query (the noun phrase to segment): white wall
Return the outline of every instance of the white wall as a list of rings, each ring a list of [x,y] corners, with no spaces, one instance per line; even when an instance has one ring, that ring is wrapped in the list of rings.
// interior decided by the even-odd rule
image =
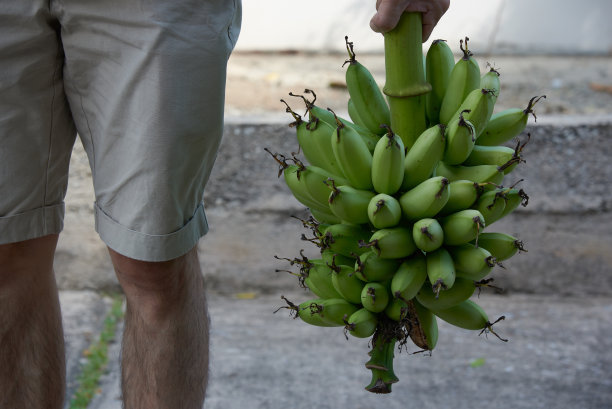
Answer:
[[[434,31],[431,39],[442,38],[458,46],[459,39],[467,35],[472,42],[472,48],[487,52],[603,53],[612,53],[612,0],[451,0],[451,6]],[[369,20],[375,12],[375,0],[309,0],[305,1],[285,0],[243,0],[243,29],[236,50],[276,50],[337,51],[344,49],[344,36],[348,35],[359,51],[382,51],[383,44],[382,36],[371,31],[368,26]]]

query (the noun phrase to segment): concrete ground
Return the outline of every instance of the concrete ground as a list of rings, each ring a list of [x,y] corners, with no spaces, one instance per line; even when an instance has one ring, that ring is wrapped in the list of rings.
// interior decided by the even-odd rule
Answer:
[[[354,338],[346,340],[341,329],[312,327],[290,317],[285,309],[273,314],[283,303],[278,296],[266,295],[249,299],[212,295],[209,302],[212,327],[210,380],[205,408],[298,409],[377,408],[466,408],[533,409],[554,407],[560,409],[602,409],[612,407],[612,311],[612,302],[609,297],[578,298],[574,297],[516,295],[506,296],[484,294],[477,300],[494,319],[502,315],[507,318],[496,325],[496,332],[510,340],[506,343],[491,335],[487,336],[440,323],[440,341],[432,354],[411,354],[419,349],[413,346],[395,355],[395,370],[400,380],[389,395],[374,395],[362,389],[370,382],[370,372],[364,367],[368,350],[367,341]],[[118,339],[110,348],[110,365],[101,382],[100,390],[89,407],[93,409],[121,409],[119,379],[119,344]],[[80,298],[73,293],[62,293],[65,322],[72,322],[90,311],[94,295],[85,294]],[[75,341],[93,332],[72,327],[67,331],[69,361],[74,361],[83,345]],[[302,292],[285,292],[291,300],[303,300],[307,295]]]
[[[497,269],[493,276],[506,291],[505,295],[485,293],[478,299],[493,318],[506,315],[495,327],[508,343],[440,323],[440,341],[432,356],[410,354],[417,348],[397,354],[395,367],[399,380],[390,395],[377,396],[364,391],[370,375],[363,365],[367,358],[367,340],[345,339],[341,330],[312,327],[289,318],[286,310],[271,313],[282,305],[281,294],[299,302],[309,296],[298,289],[295,278],[273,270],[287,267],[272,256],[294,257],[301,247],[313,253],[299,237],[299,222],[289,216],[303,214],[303,210],[276,177],[276,168],[262,148],[289,152],[296,144],[279,100],[306,87],[317,89],[324,104],[341,109],[348,98],[343,86],[342,55],[262,54],[235,54],[229,62],[226,134],[207,191],[207,212],[212,231],[200,242],[201,263],[209,286],[212,360],[206,408],[395,408],[533,408],[586,409],[612,408],[612,277],[611,158],[612,94],[593,85],[612,85],[612,57],[481,57],[481,68],[487,60],[502,68],[503,87],[498,109],[523,105],[533,95],[548,94],[548,98],[537,106],[538,126],[530,121],[532,140],[526,149],[527,163],[515,175],[527,179],[523,185],[532,198],[528,207],[499,222],[497,230],[521,236],[530,251],[507,262],[507,271]],[[68,398],[74,392],[84,350],[98,337],[111,302],[103,292],[119,290],[103,244],[93,230],[91,177],[84,151],[77,146],[72,158],[65,230],[60,239],[55,265],[64,317],[68,364]],[[120,409],[119,354],[120,325],[110,351],[110,362],[90,409]],[[380,55],[363,56],[378,78],[385,77]],[[252,299],[240,299],[237,293],[247,293]]]

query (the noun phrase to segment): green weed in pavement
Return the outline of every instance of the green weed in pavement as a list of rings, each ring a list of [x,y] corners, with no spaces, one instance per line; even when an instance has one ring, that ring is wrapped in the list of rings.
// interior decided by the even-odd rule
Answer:
[[[113,297],[113,302],[111,308],[104,321],[104,324],[99,339],[86,350],[84,352],[87,360],[81,368],[81,372],[77,380],[79,386],[71,399],[69,409],[86,409],[98,390],[99,384],[99,380],[108,363],[108,344],[114,339],[118,322],[123,318],[123,295],[117,295]]]

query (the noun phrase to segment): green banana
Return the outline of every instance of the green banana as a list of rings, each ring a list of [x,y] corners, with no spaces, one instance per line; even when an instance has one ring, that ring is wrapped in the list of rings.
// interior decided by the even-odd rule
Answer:
[[[338,326],[342,326],[345,325],[344,320],[344,316],[350,316],[359,309],[354,305],[342,298],[337,298],[335,299],[321,299],[316,302],[315,313],[321,316],[321,318],[324,322]]]
[[[296,165],[288,165],[283,157],[280,173],[282,172],[287,186],[298,201],[307,207],[323,213],[329,213],[329,206],[324,206],[312,197],[309,192],[305,182],[305,179],[301,177],[301,173],[304,168],[304,164]],[[278,154],[273,154],[274,158],[281,164],[281,160]]]
[[[496,259],[492,256],[490,252],[481,246],[477,247],[471,244],[464,244],[459,246],[451,246],[447,247],[455,265],[457,277],[461,277],[467,279],[475,281],[480,281],[488,275],[496,263]]]
[[[504,175],[509,173],[521,162],[525,162],[522,158],[521,153],[527,143],[529,142],[530,134],[528,134],[525,143],[518,140],[514,149],[504,146],[487,146],[475,145],[470,155],[463,164],[468,166],[489,164],[496,165],[503,170]]]
[[[374,232],[367,243],[361,243],[361,247],[370,247],[377,256],[384,259],[398,259],[410,256],[415,252],[416,248],[415,244],[413,240],[411,230],[408,228],[399,226],[397,227],[380,229]]]
[[[406,303],[402,300],[398,298],[394,298],[389,301],[387,306],[384,311],[385,315],[392,320],[399,322],[403,320],[407,317],[408,312],[408,308]]]
[[[343,299],[314,299],[308,300],[296,305],[283,296],[280,297],[286,301],[288,306],[282,307],[275,311],[285,308],[294,312],[294,318],[300,317],[305,322],[312,325],[326,327],[345,326],[345,316],[349,317],[359,308]]]
[[[395,259],[387,259],[379,257],[378,255],[371,251],[367,251],[359,256],[355,264],[355,275],[361,280],[367,282],[380,281],[384,281],[391,278],[397,270],[400,263]]]
[[[414,310],[413,316],[419,321],[412,324],[409,333],[409,335],[415,345],[424,350],[433,350],[437,344],[438,336],[438,327],[436,318],[434,314],[415,300],[410,303],[412,303]]]
[[[323,299],[334,298],[342,298],[342,296],[335,288],[333,284],[331,270],[329,266],[322,260],[312,260],[311,258],[303,269],[303,273],[305,276],[304,283],[314,294]]]
[[[318,203],[322,207],[327,206],[330,195],[330,191],[328,185],[328,180],[332,179],[336,185],[346,185],[350,182],[346,180],[336,176],[321,168],[314,166],[305,166],[294,157],[294,160],[298,166],[303,166],[299,171],[299,178],[303,179],[303,182],[310,197]],[[329,208],[327,213],[330,213]]]
[[[367,129],[376,134],[381,134],[385,131],[380,126],[384,124],[390,125],[390,115],[389,108],[383,94],[371,73],[360,63],[355,58],[355,54],[353,48],[353,43],[348,41],[348,37],[345,37],[347,51],[349,55],[348,66],[345,77],[348,91],[358,116]]]
[[[324,250],[328,249],[336,253],[347,257],[351,257],[355,254],[359,255],[370,250],[359,246],[359,242],[367,240],[371,236],[371,232],[367,229],[361,226],[341,223],[329,226],[325,231],[325,233],[322,239],[322,249]]]
[[[306,122],[301,119],[301,116],[292,111],[288,104],[282,98],[281,101],[287,106],[286,111],[290,113],[294,117],[295,121],[288,126],[295,127],[298,143],[305,158],[310,164],[326,170],[331,173],[334,177],[343,177],[344,175],[333,154],[331,146],[331,140],[329,137],[334,128],[327,124],[322,122]]]
[[[367,338],[374,334],[378,321],[377,316],[365,308],[361,308],[348,317],[345,329],[352,335],[358,338]]]
[[[413,225],[412,234],[416,247],[425,252],[430,252],[439,248],[443,243],[443,231],[439,223],[436,219],[426,218],[418,221]]]
[[[441,104],[449,82],[452,70],[455,64],[453,52],[444,40],[434,40],[431,44],[426,56],[426,81],[432,85],[432,91],[426,94],[426,113],[429,124],[439,124],[439,115]]]
[[[341,219],[332,214],[330,209],[329,212],[325,212],[320,209],[319,210],[311,208],[310,207],[310,211],[312,215],[318,222],[328,224],[336,224],[341,223]]]
[[[475,183],[469,180],[455,180],[449,184],[449,198],[445,206],[440,210],[439,215],[446,215],[470,208],[476,201],[482,190],[477,183]]]
[[[466,112],[465,119],[471,123],[474,126],[475,136],[477,140],[479,136],[482,133],[490,119],[495,102],[495,90],[489,89],[478,88],[473,90],[468,94],[455,113],[451,116],[451,120],[458,117],[461,112]]]
[[[332,151],[344,174],[349,181],[351,186],[357,189],[368,190],[373,188],[371,175],[372,165],[372,155],[367,146],[358,133],[353,129],[346,126],[338,120],[338,125],[335,131],[331,134],[332,142]]]
[[[472,151],[463,163],[463,165],[467,166],[490,165],[501,166],[506,163],[514,157],[515,150],[509,147],[503,146],[487,146],[475,145]]]
[[[460,48],[463,53],[463,57],[456,62],[451,72],[447,88],[440,107],[440,123],[448,124],[459,107],[464,100],[471,91],[478,88],[480,84],[480,70],[477,62],[472,56],[473,54],[468,49],[468,43],[469,39],[465,37],[465,49],[463,46],[463,40],[460,41]]]
[[[451,182],[459,180],[468,180],[480,184],[491,182],[490,183],[497,185],[501,184],[503,180],[505,168],[492,165],[463,166],[461,165],[448,165],[443,162],[439,162],[435,170],[435,174],[446,178]]]
[[[506,205],[506,197],[503,190],[497,189],[496,190],[492,190],[485,193],[480,197],[474,206],[474,208],[480,212],[484,218],[486,227],[490,225],[501,218]]]
[[[381,193],[380,194],[373,196],[368,205],[367,210],[367,215],[370,221],[375,228],[380,229],[388,228],[396,226],[400,222],[402,213],[401,206],[397,199],[387,194]]]
[[[437,176],[426,180],[402,195],[399,200],[404,217],[409,220],[417,220],[435,216],[444,206],[448,200],[449,194],[449,180],[441,176]]]
[[[485,89],[490,89],[495,91],[495,97],[497,100],[501,88],[500,85],[500,74],[498,70],[493,67],[490,63],[487,63],[487,67],[489,67],[489,71],[482,75],[480,82],[480,88]]]
[[[427,274],[435,294],[439,294],[441,290],[447,291],[454,286],[456,275],[454,264],[452,259],[448,251],[444,247],[426,254],[426,262]]]
[[[476,138],[476,129],[472,122],[464,117],[464,113],[470,113],[469,109],[460,112],[458,116],[451,119],[446,129],[446,147],[444,151],[443,161],[449,165],[457,165],[463,163],[470,154],[474,146]]]
[[[536,103],[547,96],[535,96],[530,100],[526,109],[514,108],[508,109],[492,115],[485,129],[477,140],[476,144],[489,146],[500,145],[518,136],[525,129],[528,119],[530,113],[536,118],[533,108]]]
[[[483,216],[478,210],[472,209],[466,209],[446,216],[440,219],[440,224],[442,227],[444,234],[444,244],[446,245],[455,246],[467,243],[477,238],[485,226],[485,221]]]
[[[309,127],[312,128],[317,126],[317,124],[324,123],[333,129],[337,128],[337,119],[344,125],[356,131],[368,148],[372,153],[381,135],[374,134],[365,128],[344,118],[335,115],[328,109],[322,108],[314,104],[316,100],[316,93],[308,88],[303,91],[313,95],[313,100],[311,101],[300,95],[289,93],[289,95],[302,98],[306,105],[307,110],[309,114]]]
[[[397,270],[391,281],[390,288],[391,293],[394,297],[407,302],[414,298],[419,290],[423,285],[427,277],[427,267],[425,257],[419,253],[403,262]]]
[[[341,255],[334,252],[329,249],[321,251],[321,258],[323,262],[329,265],[340,265],[353,266],[355,262],[354,258]]]
[[[292,312],[293,318],[298,318],[311,325],[324,327],[328,327],[341,326],[324,320],[323,317],[317,312],[322,309],[319,305],[320,299],[311,299],[303,302],[298,305],[294,304],[282,295],[281,297],[288,305],[281,307],[273,312],[277,312],[281,309],[288,309]]]
[[[506,204],[502,213],[500,217],[502,218],[506,216],[512,212],[520,205],[524,207],[528,205],[529,196],[525,193],[523,189],[510,188],[504,192],[506,200]]]
[[[466,300],[461,303],[448,309],[432,311],[436,316],[446,322],[457,327],[470,330],[479,330],[487,328],[491,325],[489,321],[486,313],[481,307],[471,300]]]
[[[349,116],[353,123],[361,127],[365,127],[364,123],[363,122],[359,117],[359,115],[356,109],[353,101],[349,98],[348,103],[348,112]]]
[[[474,280],[456,277],[452,288],[442,291],[437,294],[428,286],[425,286],[417,293],[416,298],[418,302],[426,308],[432,311],[447,309],[459,304],[472,296],[476,288]]]
[[[287,163],[288,159],[283,155],[277,153],[273,153],[266,148],[264,148],[273,158],[279,165],[279,178],[282,172],[286,184],[294,196],[299,202],[318,213],[325,219],[326,215],[334,219],[327,203],[321,203],[322,195],[319,195],[322,191],[319,182],[321,182],[320,178],[331,174],[323,169],[313,166],[306,167],[303,163],[294,156],[291,160],[294,162],[294,166]],[[314,196],[310,193],[319,194],[318,196]]]
[[[395,134],[388,128],[386,133],[378,142],[372,156],[372,171],[371,175],[373,188],[377,192],[391,195],[395,193],[400,189],[404,175],[404,169],[405,151],[402,139]]]
[[[361,303],[363,307],[372,312],[377,313],[384,311],[390,300],[388,289],[383,284],[376,282],[368,282],[363,288],[361,294]]]
[[[365,283],[354,275],[354,268],[351,266],[332,264],[330,267],[332,272],[331,279],[334,288],[341,296],[341,297],[354,304],[359,304],[361,299],[361,292]]]
[[[487,232],[479,235],[478,240],[478,246],[484,248],[489,251],[494,258],[499,262],[508,259],[513,256],[519,251],[526,251],[523,246],[523,242],[519,240],[515,237],[505,233]]]
[[[320,299],[324,299],[331,298],[326,287],[321,288],[317,287],[318,284],[314,281],[306,277],[304,280],[304,284],[313,295],[320,298]],[[339,293],[334,297],[340,297]]]
[[[443,158],[445,146],[445,125],[434,125],[421,133],[407,153],[404,162],[404,175],[401,188],[403,190],[408,190],[416,186],[431,177],[432,173],[436,167],[439,161]]]
[[[490,66],[490,70],[481,77],[480,86],[481,89],[488,89],[494,91],[492,95],[492,103],[489,107],[490,111],[487,115],[490,120],[493,112],[494,106],[499,96],[501,88],[500,79],[500,75],[498,71],[492,66],[488,64]]]
[[[353,224],[361,224],[369,222],[368,210],[368,206],[371,200],[376,195],[368,190],[362,190],[354,188],[348,185],[337,186],[332,179],[328,179],[328,184],[332,190],[328,195],[329,208],[334,215],[346,222]]]

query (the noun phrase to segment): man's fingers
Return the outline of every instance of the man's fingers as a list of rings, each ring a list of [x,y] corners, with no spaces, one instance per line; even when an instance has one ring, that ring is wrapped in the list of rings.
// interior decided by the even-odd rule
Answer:
[[[428,3],[430,7],[428,9],[423,15],[422,23],[423,29],[423,41],[425,42],[429,37],[440,19],[445,13],[448,9],[450,5],[450,0],[439,0]]]
[[[376,4],[377,12],[370,22],[371,29],[376,32],[384,33],[393,29],[397,24],[402,13],[405,12],[420,12],[423,16],[422,25],[423,23],[423,42],[428,39],[437,23],[442,16],[447,10],[450,4],[450,0],[377,0]]]
[[[402,13],[406,8],[409,1],[378,0],[377,3],[377,12],[371,20],[369,25],[374,32],[384,33],[393,29],[397,24]]]

